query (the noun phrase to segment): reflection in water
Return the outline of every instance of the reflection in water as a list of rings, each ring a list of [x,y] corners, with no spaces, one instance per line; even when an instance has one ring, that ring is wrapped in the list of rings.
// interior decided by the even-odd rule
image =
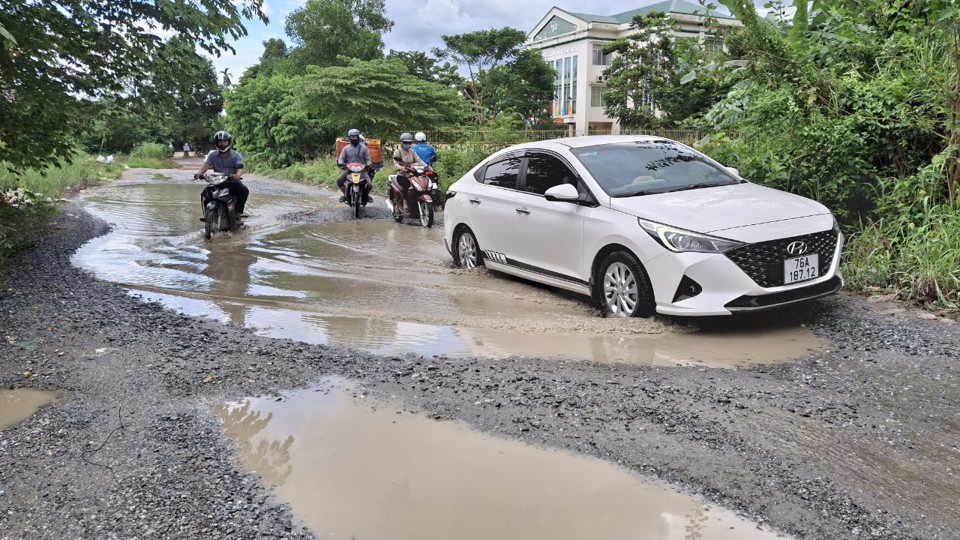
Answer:
[[[349,381],[330,377],[313,390],[291,393],[279,398],[253,398],[217,407],[214,412],[224,421],[223,429],[238,440],[244,468],[261,474],[274,491],[318,537],[349,538],[388,538],[392,540],[477,540],[517,538],[527,540],[636,539],[659,540],[765,540],[779,537],[723,509],[714,507],[658,482],[649,482],[607,462],[484,436],[457,422],[440,422],[407,413],[393,404],[375,401],[358,394]],[[264,460],[262,441],[271,454]],[[279,468],[281,481],[270,480]]]
[[[290,448],[294,442],[294,437],[289,435],[281,440],[258,436],[269,425],[274,413],[262,415],[261,411],[252,409],[252,402],[248,400],[238,405],[222,404],[215,407],[212,412],[222,421],[225,434],[232,438],[238,445],[240,453],[249,467],[262,475],[265,481],[274,485],[282,485],[293,471],[290,462]]]
[[[795,359],[827,346],[796,320],[771,325],[772,318],[740,319],[728,327],[682,326],[667,318],[637,319],[601,318],[585,298],[486,271],[466,271],[453,268],[439,229],[400,225],[388,220],[368,219],[326,223],[294,223],[283,216],[303,207],[320,208],[328,198],[292,192],[286,183],[281,195],[256,194],[257,211],[244,230],[204,241],[197,215],[198,185],[157,183],[149,174],[139,173],[138,183],[121,183],[91,190],[84,198],[91,212],[118,226],[108,235],[91,241],[74,255],[74,264],[175,309],[253,328],[267,335],[363,349],[374,353],[501,357],[517,355],[653,365],[692,364],[723,367]]]
[[[209,293],[212,297],[215,304],[228,314],[232,322],[238,325],[244,325],[246,321],[244,315],[249,308],[245,301],[251,281],[251,266],[257,262],[257,257],[247,252],[243,245],[218,244],[211,245],[208,254],[206,264],[201,273],[211,279]]]

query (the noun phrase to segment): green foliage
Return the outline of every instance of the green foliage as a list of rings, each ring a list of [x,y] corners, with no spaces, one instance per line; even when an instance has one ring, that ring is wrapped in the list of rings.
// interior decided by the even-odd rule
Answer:
[[[41,238],[51,219],[59,209],[53,201],[66,190],[96,183],[105,180],[119,177],[124,167],[118,162],[107,164],[98,163],[92,156],[78,157],[71,156],[71,162],[64,161],[48,171],[31,169],[14,173],[9,164],[0,162],[0,287],[2,287],[10,270],[11,259],[19,251],[28,247]]]
[[[302,107],[294,92],[299,80],[280,75],[251,78],[232,88],[227,94],[227,108],[226,127],[233,136],[237,149],[247,157],[246,166],[252,169],[260,167],[281,168],[300,161],[309,161],[330,150],[335,133],[320,126],[316,117],[311,116]]]
[[[305,73],[307,66],[332,66],[338,62],[338,56],[368,60],[383,58],[383,45],[382,34],[390,31],[394,23],[386,17],[385,0],[308,0],[305,5],[289,15],[286,21],[286,32],[297,46],[289,55],[298,73]]]
[[[440,59],[448,60],[459,66],[466,67],[469,75],[463,90],[473,102],[476,125],[483,126],[486,120],[484,79],[486,72],[515,57],[526,38],[526,33],[509,27],[504,28],[478,31],[457,35],[446,35],[442,36],[446,48],[435,48],[431,51]]]
[[[461,86],[465,80],[456,72],[456,67],[448,62],[441,64],[436,59],[428,57],[424,52],[416,51],[397,51],[391,50],[386,58],[400,60],[406,65],[410,73],[416,77],[424,80],[438,83],[451,88],[455,88]]]
[[[549,108],[554,92],[555,70],[546,63],[538,52],[531,50],[519,51],[512,62],[494,67],[487,71],[482,80],[483,87],[487,89],[484,105],[492,117],[512,113],[520,117],[524,123],[534,124],[547,122],[550,118]]]
[[[367,137],[392,140],[410,126],[441,126],[459,123],[465,118],[465,102],[456,92],[440,84],[418,78],[410,74],[405,64],[398,60],[383,60],[365,61],[341,58],[345,65],[311,69],[307,75],[297,80],[293,91],[296,96],[297,107],[330,131],[340,134],[353,127],[361,130]]]
[[[157,34],[157,28],[176,34],[185,43],[211,53],[232,49],[230,42],[246,33],[242,23],[245,18],[257,17],[266,20],[261,10],[262,0],[246,0],[213,4],[191,0],[167,0],[159,4],[142,2],[124,3],[77,0],[66,2],[26,2],[18,0],[0,0],[0,24],[13,39],[3,38],[4,49],[0,55],[0,104],[0,138],[4,143],[4,159],[15,168],[44,167],[55,157],[68,158],[82,125],[84,100],[91,96],[112,95],[137,95],[150,92],[152,88],[167,88],[162,69],[170,60],[163,55],[164,42]]]
[[[891,291],[904,299],[951,309],[960,308],[960,213],[957,208],[941,206],[933,208],[919,223],[883,219],[862,227],[848,242],[843,274],[848,285],[854,289]]]
[[[619,39],[605,48],[605,54],[616,53],[610,65],[604,72],[608,79],[604,100],[607,115],[618,118],[624,128],[654,128],[662,125],[657,113],[659,96],[668,94],[669,88],[678,86],[680,78],[675,67],[677,63],[672,34],[676,31],[676,22],[661,12],[656,11],[646,15],[636,15],[630,25],[638,31],[626,38]]]
[[[172,154],[167,145],[156,143],[145,143],[134,148],[127,160],[127,165],[133,168],[177,168],[172,159]]]

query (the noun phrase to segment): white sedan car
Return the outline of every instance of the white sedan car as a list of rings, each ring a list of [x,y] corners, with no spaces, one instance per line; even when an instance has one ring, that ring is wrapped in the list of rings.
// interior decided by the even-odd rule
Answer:
[[[479,266],[590,296],[607,315],[648,317],[655,313],[685,316],[709,316],[776,307],[835,293],[844,284],[838,270],[843,239],[832,213],[821,204],[804,197],[750,183],[737,173],[682,143],[656,136],[587,136],[516,145],[493,154],[449,187],[444,216],[444,243],[458,266],[469,268]]]

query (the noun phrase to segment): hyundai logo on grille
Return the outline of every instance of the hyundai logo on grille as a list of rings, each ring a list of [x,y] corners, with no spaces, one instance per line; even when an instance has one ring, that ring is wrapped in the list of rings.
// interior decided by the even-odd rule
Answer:
[[[806,243],[802,241],[794,241],[787,245],[786,250],[788,254],[796,256],[803,255],[808,251],[808,247]]]

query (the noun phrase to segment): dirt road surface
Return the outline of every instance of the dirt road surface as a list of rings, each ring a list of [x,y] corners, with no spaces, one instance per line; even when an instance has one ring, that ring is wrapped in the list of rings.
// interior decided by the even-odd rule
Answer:
[[[209,407],[224,401],[306,387],[325,376],[342,376],[358,382],[364,394],[397,398],[411,411],[442,421],[460,420],[488,434],[606,459],[641,475],[664,480],[797,539],[960,539],[960,390],[957,373],[960,332],[953,321],[887,301],[842,294],[809,304],[803,315],[778,313],[832,341],[829,350],[790,362],[740,369],[599,364],[524,357],[500,359],[388,356],[257,336],[245,329],[181,315],[129,295],[117,286],[97,281],[70,265],[70,255],[84,242],[105,232],[107,227],[71,203],[46,239],[17,259],[18,270],[0,296],[0,379],[3,389],[39,389],[60,393],[60,401],[0,433],[0,538],[313,538],[254,476],[237,468],[232,442],[223,435]],[[750,326],[751,317],[704,324]]]

